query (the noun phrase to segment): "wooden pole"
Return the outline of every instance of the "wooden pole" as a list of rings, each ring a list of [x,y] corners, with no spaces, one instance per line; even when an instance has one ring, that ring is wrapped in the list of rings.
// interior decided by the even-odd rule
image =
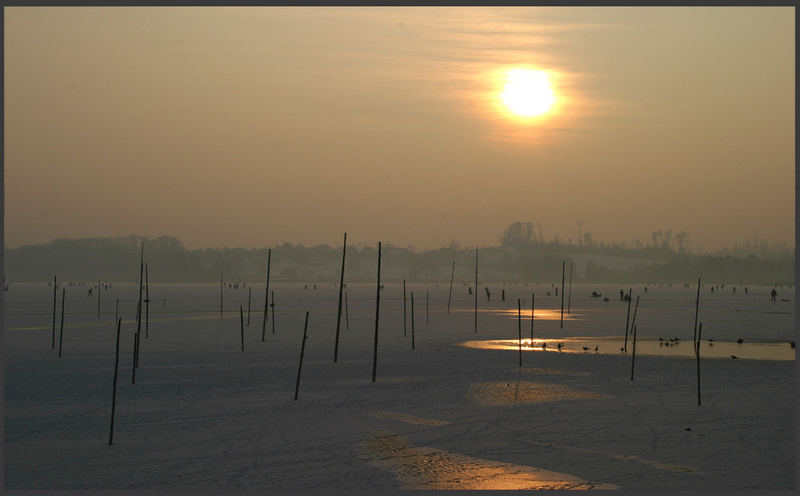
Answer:
[[[448,300],[447,313],[449,316],[450,312],[452,293],[452,288],[454,276],[455,259],[452,263],[451,275],[449,291]]]
[[[350,330],[349,329],[349,317],[348,304],[347,293],[345,290],[344,295],[345,312],[346,322],[346,329]]]
[[[696,299],[696,309],[694,327],[693,340],[696,348],[697,338],[697,332],[698,318],[699,306],[700,282],[700,278],[698,278],[697,294]]]
[[[301,347],[300,357],[297,376],[295,393],[294,400],[298,400],[301,373],[304,353],[305,343],[307,339],[307,330],[309,313],[307,310],[305,318],[304,331]]]
[[[531,347],[533,346],[534,332],[534,322],[535,314],[534,309],[535,297],[535,293],[532,292],[531,314]]]
[[[571,315],[571,291],[573,275],[573,268],[574,264],[571,260],[570,274],[569,279],[569,293],[568,300],[567,313]]]
[[[411,323],[412,335],[411,333],[412,339],[412,350],[415,349],[415,334],[414,313],[414,294],[412,290],[411,295]]]
[[[374,340],[373,359],[372,382],[375,382],[376,378],[377,349],[378,339],[379,317],[380,289],[381,243],[380,241],[378,244],[378,255],[377,276],[376,299],[376,308],[375,327]]]
[[[241,304],[240,305],[240,318],[241,340],[241,351],[244,352],[244,327],[243,308]]]
[[[560,328],[563,328],[564,302],[564,293],[565,271],[565,261],[562,261],[562,276],[561,299],[561,311]]]
[[[115,410],[116,394],[118,373],[119,357],[119,345],[120,339],[121,319],[117,319],[117,324],[116,349],[115,356],[115,360],[113,380],[111,415],[110,428],[109,441],[109,445],[112,445],[113,441]]]
[[[695,348],[696,352],[697,374],[697,394],[698,406],[701,406],[701,398],[700,375],[700,346],[702,330],[702,321],[699,324],[699,329]]]
[[[634,312],[633,317],[631,323],[631,328],[634,328],[635,326],[636,317],[638,309],[638,304],[640,295],[637,295],[637,299],[634,308]],[[627,348],[625,346],[625,352],[627,352]]]
[[[52,328],[51,349],[55,351],[55,334],[56,320],[57,298],[57,278],[58,277],[54,276],[54,281],[53,285],[54,289],[53,298],[53,311]]]
[[[475,269],[475,280],[474,303],[474,333],[477,333],[477,321],[478,313],[477,309],[478,295],[477,297],[478,291],[478,248],[476,248]]]
[[[635,324],[633,327],[633,348],[632,357],[631,378],[629,379],[633,380],[634,378],[635,356],[636,345],[637,327]]]
[[[407,335],[407,330],[406,332],[407,327],[406,306],[406,282],[407,281],[403,280],[403,319],[404,337],[408,336]]]
[[[344,235],[342,257],[342,265],[340,279],[338,301],[337,318],[335,339],[334,358],[334,363],[337,363],[338,357],[338,353],[340,329],[342,310],[343,283],[345,268],[346,244],[346,231]]]
[[[145,316],[145,338],[149,340],[149,301],[150,303],[149,294],[149,284],[148,265],[149,264],[145,263]]]
[[[64,316],[65,294],[65,288],[62,288],[62,294],[61,317],[59,342],[58,358],[61,358],[62,354],[63,335],[64,321]]]
[[[626,354],[627,351],[627,345],[629,325],[630,313],[630,309],[632,297],[632,288],[629,288],[628,299],[628,307],[626,319],[625,334],[624,346],[623,349]]]
[[[100,317],[100,296],[101,284],[100,286],[101,281],[99,279],[97,288],[98,292],[97,297],[97,318],[99,321]]]
[[[262,322],[262,342],[266,341],[265,340],[265,328],[268,317],[268,301],[270,293],[269,288],[270,261],[271,257],[271,249],[268,250],[266,273],[266,284],[265,295],[264,312],[264,316]],[[274,308],[273,310],[273,320],[274,318]],[[273,334],[274,332],[274,324],[273,326]],[[274,303],[274,296],[273,298],[273,305]]]
[[[144,267],[143,256],[143,242],[142,244],[140,262],[139,297],[137,311],[137,329],[135,339],[134,368],[138,368],[139,364],[140,341],[141,321],[141,315],[143,308],[143,294],[142,296],[143,288],[143,271]]]
[[[275,307],[274,290],[270,290],[271,298],[271,303],[270,308],[271,306],[272,329],[272,333],[275,334]]]
[[[518,297],[518,338],[519,360],[519,367],[523,366],[522,365],[522,349],[521,326],[521,301]]]
[[[251,304],[252,290],[252,286],[248,286],[248,313],[247,324],[248,328],[250,326],[251,314]]]

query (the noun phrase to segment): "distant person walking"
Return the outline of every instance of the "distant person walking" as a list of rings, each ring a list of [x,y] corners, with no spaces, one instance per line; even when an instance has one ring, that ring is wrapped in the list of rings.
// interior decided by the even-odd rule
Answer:
[[[771,301],[774,302],[776,301],[777,296],[777,292],[774,287],[773,290],[771,292]]]
[[[624,301],[624,292],[621,288],[620,293],[620,300],[623,301]]]

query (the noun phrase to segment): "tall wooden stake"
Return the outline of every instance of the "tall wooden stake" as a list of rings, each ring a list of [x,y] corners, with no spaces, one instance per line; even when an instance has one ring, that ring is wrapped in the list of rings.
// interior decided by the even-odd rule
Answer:
[[[629,288],[628,299],[628,306],[626,319],[625,334],[625,338],[624,345],[623,349],[626,354],[627,351],[627,345],[629,325],[630,313],[630,309],[632,297],[632,288]]]
[[[349,329],[349,317],[348,304],[347,293],[345,290],[344,297],[345,309],[346,325],[346,329],[350,330]]]
[[[377,351],[378,339],[379,317],[380,289],[381,246],[381,241],[378,244],[378,255],[377,276],[376,299],[376,310],[375,327],[374,340],[373,359],[372,382],[375,382],[376,378]]]
[[[52,328],[51,349],[55,351],[55,336],[56,320],[57,298],[57,278],[58,277],[54,276],[54,281],[53,285],[54,289],[53,298],[53,311]]]
[[[518,338],[519,360],[519,367],[523,366],[522,365],[522,349],[521,326],[521,301],[518,297]]]
[[[635,324],[633,327],[633,348],[632,357],[631,378],[629,379],[633,380],[634,378],[635,356],[636,345],[637,327]]]
[[[109,439],[109,445],[112,445],[113,441],[115,411],[116,394],[119,359],[119,345],[120,339],[121,319],[117,319],[117,324],[116,349],[115,356],[115,360],[113,380],[112,397],[111,415]]]
[[[698,318],[699,306],[700,282],[700,278],[698,278],[697,294],[696,301],[696,310],[694,326],[693,339],[694,344],[695,342],[695,346],[696,348],[697,338],[697,330]]]
[[[240,318],[241,340],[241,350],[243,353],[244,349],[244,327],[243,308],[241,304],[240,305]]]
[[[140,341],[141,321],[143,306],[143,272],[144,268],[143,255],[143,241],[142,243],[140,261],[140,270],[139,293],[137,312],[137,329],[135,339],[134,362],[134,369],[138,368],[139,364]]]
[[[406,332],[407,327],[406,306],[406,282],[407,281],[403,280],[403,321],[404,337],[408,336],[407,335],[407,330]]]
[[[65,294],[65,288],[62,288],[62,296],[61,315],[60,334],[59,339],[59,343],[58,358],[61,358],[62,354],[63,335],[64,321],[64,316]]]
[[[252,286],[248,286],[248,313],[247,324],[248,328],[250,326],[251,312],[251,302],[252,290]]]
[[[565,261],[562,261],[562,276],[561,299],[561,312],[560,327],[563,328],[564,303],[564,294],[565,272]]]
[[[345,268],[346,242],[346,231],[344,234],[342,258],[342,267],[340,277],[339,291],[338,300],[337,319],[335,339],[334,358],[334,363],[337,363],[338,357],[338,353],[340,329],[342,310],[343,283]]]
[[[414,294],[412,290],[411,295],[411,323],[412,335],[411,333],[412,339],[412,350],[415,349],[415,333],[414,312]]]
[[[294,400],[298,400],[301,373],[304,353],[305,343],[307,339],[307,329],[309,313],[307,310],[305,318],[304,331],[301,347],[300,358],[299,363],[298,370]]]
[[[634,308],[634,312],[633,317],[631,323],[631,328],[634,328],[635,326],[636,317],[638,309],[638,304],[640,295],[637,295],[637,299]],[[625,347],[624,351],[627,352],[627,348]]]
[[[270,265],[271,255],[271,249],[269,249],[268,252],[266,272],[266,284],[265,295],[264,312],[264,316],[262,322],[262,342],[266,341],[265,340],[265,328],[268,317],[268,299],[270,295],[269,284]],[[273,320],[274,318],[274,307],[273,309]],[[274,322],[273,324],[273,334],[274,332]],[[274,303],[274,295],[273,297],[273,305]]]
[[[449,290],[448,301],[447,312],[448,316],[450,312],[452,293],[452,288],[454,276],[455,259],[452,263],[451,276]]]
[[[272,333],[275,334],[275,307],[274,290],[270,290],[271,298],[271,311]]]
[[[698,406],[701,406],[701,398],[700,375],[700,346],[702,330],[702,321],[699,324],[699,329],[696,343],[695,344],[696,355],[697,371],[697,396]]]
[[[571,291],[573,275],[573,268],[574,264],[571,260],[570,274],[569,279],[569,293],[568,300],[567,313],[571,315]]]
[[[477,325],[478,309],[477,311],[478,293],[478,248],[476,248],[475,269],[475,280],[474,303],[474,333],[477,333]]]

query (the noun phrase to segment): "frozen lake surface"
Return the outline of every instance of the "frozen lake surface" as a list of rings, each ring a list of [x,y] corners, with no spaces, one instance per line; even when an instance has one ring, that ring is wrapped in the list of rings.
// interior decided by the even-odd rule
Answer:
[[[253,284],[249,327],[245,327],[245,352],[241,352],[239,305],[248,319],[248,287],[223,290],[223,316],[219,316],[219,284],[151,284],[148,338],[143,338],[135,385],[130,383],[137,285],[117,283],[101,294],[98,320],[96,288],[89,297],[88,285],[67,287],[62,359],[58,359],[61,291],[56,326],[56,351],[52,350],[53,287],[15,282],[5,294],[5,476],[7,489],[228,489],[418,488],[423,489],[793,488],[795,483],[795,365],[794,292],[780,287],[777,302],[770,302],[768,287],[703,290],[700,297],[702,406],[697,406],[696,365],[692,348],[696,287],[633,286],[634,300],[639,295],[635,380],[630,380],[632,343],[622,353],[628,304],[619,299],[620,285],[573,285],[568,314],[560,328],[561,297],[551,285],[490,285],[491,303],[480,285],[478,331],[474,332],[473,298],[462,284],[454,285],[451,312],[447,315],[448,284],[409,284],[405,330],[402,284],[385,284],[382,294],[376,383],[371,381],[375,310],[375,285],[350,283],[347,288],[348,313],[342,317],[338,364],[333,362],[338,290],[334,284],[269,284],[275,292],[275,315],[268,320],[262,341],[264,283]],[[114,312],[117,297],[122,320],[114,445],[108,444],[115,338]],[[293,400],[305,311],[311,312],[298,402]],[[522,300],[523,364],[519,367],[517,297]],[[534,345],[530,347],[530,292],[535,292]],[[411,347],[410,291],[414,292],[414,351]],[[591,298],[592,290],[610,299]],[[659,345],[675,337],[680,344]],[[430,295],[426,325],[426,289]]]

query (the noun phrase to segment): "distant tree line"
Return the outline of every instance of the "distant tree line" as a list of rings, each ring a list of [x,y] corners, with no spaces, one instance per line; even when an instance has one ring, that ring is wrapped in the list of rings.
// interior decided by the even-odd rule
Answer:
[[[653,239],[659,244],[638,248],[625,246],[594,244],[587,230],[581,244],[563,244],[557,238],[546,243],[541,235],[541,224],[516,222],[502,233],[500,246],[480,248],[480,282],[541,282],[552,283],[560,281],[562,260],[575,266],[574,282],[609,282],[679,283],[695,281],[699,274],[710,283],[791,284],[794,278],[794,253],[785,251],[759,255],[752,253],[741,256],[729,253],[707,254],[690,254],[681,242],[663,241],[673,236],[664,234]],[[259,281],[265,278],[266,249],[223,248],[188,249],[176,238],[167,236],[148,238],[132,236],[111,238],[58,239],[46,244],[5,249],[5,273],[8,281],[47,281],[57,274],[60,280],[134,281],[138,279],[140,242],[144,244],[150,279],[155,282],[218,282],[221,273],[227,281]],[[447,247],[422,251],[383,244],[382,279],[388,282],[411,281],[449,281],[452,261],[456,263],[455,279],[457,284],[468,284],[474,280],[475,247],[463,247],[454,242]],[[341,246],[318,245],[313,247],[286,243],[272,248],[271,279],[275,281],[310,282],[337,282],[341,261]],[[373,246],[348,246],[345,279],[351,282],[371,282],[375,279],[377,251]]]

